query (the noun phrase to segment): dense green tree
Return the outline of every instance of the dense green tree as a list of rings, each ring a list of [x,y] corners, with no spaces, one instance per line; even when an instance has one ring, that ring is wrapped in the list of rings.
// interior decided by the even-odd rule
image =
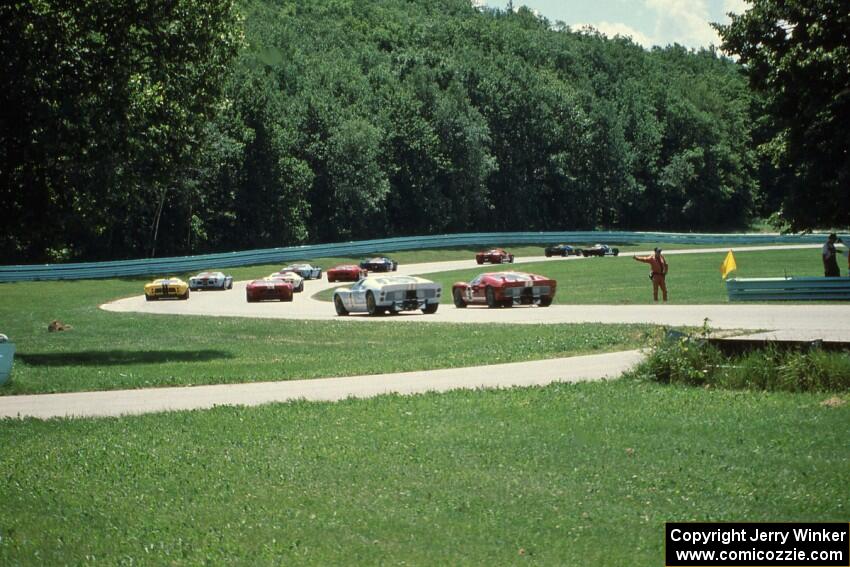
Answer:
[[[95,257],[116,254],[143,254],[154,250],[158,225],[183,171],[190,167],[194,153],[239,42],[240,26],[231,1],[164,0],[148,2],[125,0],[106,3],[89,0],[10,1],[0,5],[0,67],[3,81],[0,90],[0,151],[3,163],[0,173],[0,199],[6,209],[0,229],[0,248],[4,258],[37,260],[75,256]]]
[[[752,148],[776,130],[763,119],[762,99],[752,96],[737,63],[708,50],[694,51],[675,46],[648,51],[630,41],[555,25],[529,11],[476,10],[467,0],[315,0],[241,0],[237,8],[227,2],[121,0],[110,5],[53,0],[0,5],[3,82],[0,99],[12,112],[0,117],[0,195],[8,204],[0,239],[3,261],[183,254],[389,236],[463,231],[592,229],[602,227],[684,230],[744,227],[755,209],[768,213],[775,198],[758,194],[760,180],[774,188],[785,172],[758,162]]]
[[[793,229],[809,229],[821,226],[850,226],[850,209],[846,204],[850,186],[850,85],[850,8],[845,0],[823,0],[816,2],[804,0],[752,0],[745,14],[733,15],[730,24],[716,26],[723,40],[722,48],[738,57],[754,88],[764,95],[773,124],[773,136],[763,147],[779,169],[793,174],[784,176],[779,188],[784,192],[783,216]]]

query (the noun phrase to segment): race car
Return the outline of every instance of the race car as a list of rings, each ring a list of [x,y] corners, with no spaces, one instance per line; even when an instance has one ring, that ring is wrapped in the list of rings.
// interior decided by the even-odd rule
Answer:
[[[308,280],[317,279],[321,279],[322,275],[322,268],[305,263],[300,263],[296,264],[291,264],[284,267],[279,272],[284,272],[288,271],[297,273],[304,279]]]
[[[345,282],[354,282],[366,277],[368,273],[366,270],[356,265],[340,265],[326,271],[328,282],[334,282],[338,281]]]
[[[224,290],[228,289],[232,289],[233,280],[232,276],[219,272],[203,272],[189,278],[189,289],[192,291],[214,289]]]
[[[292,286],[292,291],[296,293],[304,291],[304,280],[298,273],[290,271],[280,271],[269,275],[267,279],[275,279],[284,281]]]
[[[277,300],[287,302],[293,301],[293,288],[291,284],[281,279],[265,278],[249,282],[246,287],[246,296],[247,302],[256,302],[266,300]]]
[[[582,249],[564,244],[556,244],[545,248],[544,251],[546,257],[559,256],[578,256],[582,254]]]
[[[370,259],[365,259],[359,263],[360,268],[372,272],[388,272],[397,270],[398,263],[386,257],[375,257]]]
[[[499,248],[495,248],[487,251],[476,253],[475,258],[477,264],[482,264],[486,262],[495,264],[496,263],[513,263],[514,259],[514,256],[503,249]]]
[[[505,306],[509,307],[517,304],[526,305],[537,305],[541,307],[548,307],[552,302],[556,292],[557,282],[544,276],[520,272],[495,272],[481,274],[469,282],[459,282],[454,284],[452,288],[452,295],[454,303],[457,308],[464,308],[471,304],[477,304],[486,305],[490,308]]]
[[[592,247],[587,249],[582,249],[581,254],[585,257],[596,256],[600,257],[610,255],[614,256],[618,256],[619,252],[619,248],[611,247],[605,244],[596,244]]]
[[[168,298],[183,300],[187,300],[190,294],[189,285],[178,278],[164,278],[158,279],[144,285],[144,292],[146,301],[151,301]]]
[[[437,312],[441,296],[442,286],[429,280],[413,276],[373,275],[360,280],[349,288],[341,288],[334,292],[334,303],[337,314],[343,316],[357,312],[364,312],[374,315],[386,312],[395,313],[408,310],[420,310],[427,315]]]

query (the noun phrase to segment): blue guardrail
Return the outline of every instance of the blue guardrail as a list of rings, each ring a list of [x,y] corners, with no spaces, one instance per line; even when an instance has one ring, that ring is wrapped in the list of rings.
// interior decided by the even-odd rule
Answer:
[[[790,277],[788,278],[742,278],[730,279],[726,281],[728,297],[730,301],[768,301],[785,300],[800,301],[823,300],[850,300],[850,277]]]
[[[376,253],[435,248],[504,244],[540,244],[560,242],[582,244],[601,242],[613,244],[626,243],[702,244],[711,245],[748,245],[782,243],[792,244],[825,242],[826,234],[792,235],[766,234],[716,234],[604,231],[582,231],[577,232],[530,232],[474,233],[395,238],[277,248],[192,256],[81,263],[0,266],[0,282],[94,279],[147,275],[164,275],[251,265],[283,263],[301,259],[325,257],[356,256]]]

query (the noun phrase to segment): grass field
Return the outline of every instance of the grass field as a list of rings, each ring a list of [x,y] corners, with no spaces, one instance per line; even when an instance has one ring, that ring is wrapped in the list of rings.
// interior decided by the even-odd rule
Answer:
[[[0,299],[0,330],[14,339],[17,349],[12,380],[0,389],[0,395],[218,383],[231,383],[355,375],[480,365],[637,348],[647,345],[659,331],[646,325],[510,325],[470,327],[466,325],[401,323],[392,325],[352,325],[341,322],[292,321],[109,313],[97,308],[99,304],[116,297],[138,294],[143,280],[106,280],[98,281],[3,284]],[[55,318],[74,326],[70,332],[48,333],[46,325]]]
[[[638,379],[636,374],[617,381],[491,391],[470,391],[325,403],[299,403],[89,420],[0,420],[0,565],[106,564],[407,565],[662,565],[665,521],[846,521],[850,500],[850,404],[846,394],[768,393],[664,385]],[[119,314],[100,311],[96,305],[117,297],[139,294],[145,278],[103,281],[9,284],[0,287],[0,331],[13,337],[19,350],[12,382],[0,394],[281,379],[480,364],[482,347],[495,362],[630,348],[653,342],[660,331],[652,326],[553,325],[549,326],[376,325]],[[580,303],[647,302],[650,289],[645,267],[626,258],[539,263],[528,270],[558,276],[560,300]],[[712,302],[726,302],[717,269],[723,255],[670,257],[672,300],[684,302],[686,294]],[[816,250],[738,254],[739,275],[781,275],[787,265],[795,275],[817,275],[820,268]],[[433,252],[396,258],[406,263],[451,259],[451,253]],[[248,279],[280,266],[232,269],[237,279]],[[75,325],[71,332],[48,334],[45,325],[54,318]],[[445,286],[480,271],[440,276]]]
[[[823,395],[719,391],[661,385],[627,379],[614,382],[373,399],[332,404],[302,403],[94,420],[8,421],[0,425],[0,512],[0,565],[101,564],[406,565],[663,565],[664,521],[846,521],[850,502],[848,490],[850,403],[837,408],[822,405]]]
[[[605,257],[497,266],[484,266],[466,270],[429,274],[424,277],[441,283],[444,290],[450,290],[454,282],[469,281],[478,274],[491,271],[516,270],[544,275],[559,281],[555,304],[644,304],[652,302],[652,285],[648,277],[649,267],[628,257]],[[725,253],[666,255],[670,269],[667,280],[670,302],[684,304],[712,304],[728,302],[726,288],[720,276],[719,267],[725,257]],[[786,275],[805,276],[822,275],[823,270],[818,249],[788,250],[737,252],[735,255],[738,267],[735,277],[780,277]],[[316,295],[318,299],[330,301],[334,290],[326,290]],[[451,294],[443,293],[443,303],[451,303]]]
[[[12,337],[18,349],[12,382],[0,388],[0,395],[307,378],[453,367],[600,352],[646,346],[655,332],[648,326],[557,325],[501,326],[429,325],[427,329],[415,324],[358,327],[332,322],[306,322],[223,318],[148,316],[102,312],[96,305],[118,297],[139,294],[146,277],[112,280],[3,284],[0,299],[0,331]],[[593,258],[525,265],[521,268],[555,277],[559,282],[558,303],[647,303],[651,299],[646,267],[628,258]],[[725,291],[717,271],[722,254],[670,256],[671,302],[726,302]],[[739,275],[780,275],[787,269],[798,275],[816,273],[819,261],[815,250],[739,253]],[[455,250],[408,253],[407,262],[424,262],[459,252]],[[454,281],[469,279],[481,269],[434,276],[448,289]],[[75,327],[68,333],[46,333],[46,325],[55,318]],[[273,266],[238,269],[269,273]],[[236,279],[251,277],[234,269]]]

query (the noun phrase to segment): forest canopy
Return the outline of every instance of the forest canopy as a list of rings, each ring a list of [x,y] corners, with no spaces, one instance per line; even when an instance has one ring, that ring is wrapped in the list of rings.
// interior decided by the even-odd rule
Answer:
[[[792,229],[802,230],[820,226],[850,226],[850,208],[846,205],[850,190],[850,42],[850,4],[845,0],[784,0],[752,0],[746,13],[732,16],[730,25],[716,26],[723,40],[723,49],[739,57],[753,88],[764,97],[766,110],[770,118],[762,151],[782,174],[782,181],[765,188],[775,202],[781,205],[780,214]]]
[[[522,9],[515,12],[475,9],[468,0],[340,0],[152,1],[37,0],[0,6],[3,82],[0,125],[0,196],[4,205],[0,243],[0,263],[176,255],[391,236],[476,231],[622,229],[713,230],[742,228],[765,208],[765,188],[779,176],[773,166],[756,152],[765,103],[752,94],[739,64],[711,50],[692,51],[676,45],[647,51],[628,39],[574,31]]]

